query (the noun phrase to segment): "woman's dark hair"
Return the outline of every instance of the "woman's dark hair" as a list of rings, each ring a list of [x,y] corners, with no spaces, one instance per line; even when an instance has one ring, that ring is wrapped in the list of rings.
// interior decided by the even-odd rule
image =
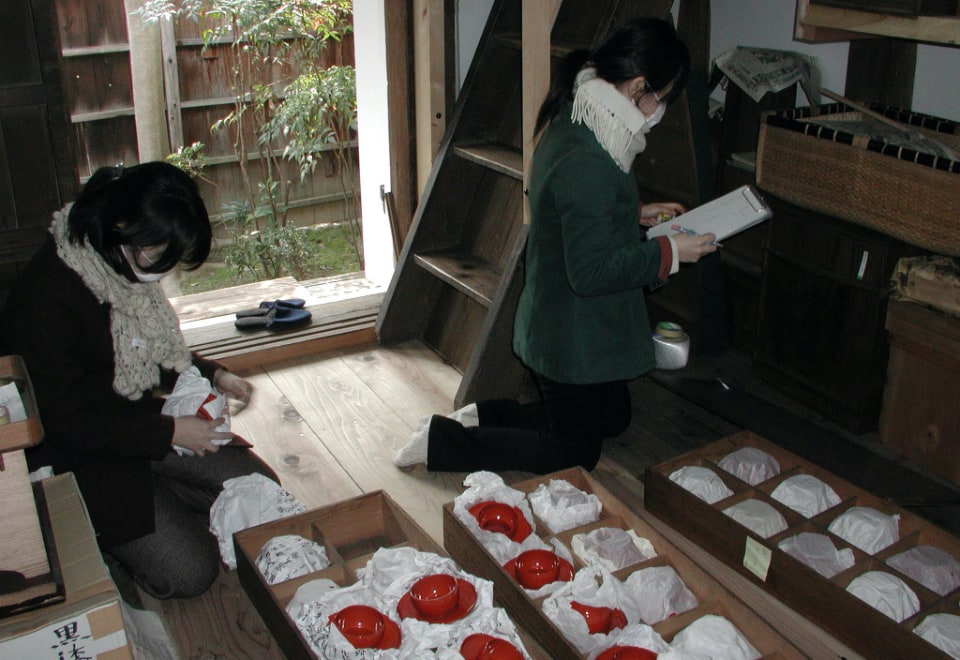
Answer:
[[[660,100],[665,103],[672,102],[681,93],[689,75],[690,59],[688,51],[671,24],[664,20],[652,18],[639,18],[623,24],[611,32],[600,46],[592,51],[581,49],[570,52],[559,65],[551,84],[551,88],[539,111],[536,123],[536,132],[542,130],[557,113],[565,101],[572,98],[573,84],[578,73],[585,66],[593,66],[597,71],[598,77],[614,85],[643,75],[650,91],[658,92],[670,86],[668,93]]]
[[[197,269],[208,257],[211,245],[212,231],[208,215],[196,183],[182,170],[165,162],[150,162],[128,168],[121,166],[100,168],[89,179],[71,209],[68,220],[68,239],[75,244],[87,242],[119,273],[132,279],[133,273],[121,250],[122,244],[137,247],[166,245],[166,249],[149,267],[140,267],[144,272],[158,273],[168,271],[178,264],[189,270]]]

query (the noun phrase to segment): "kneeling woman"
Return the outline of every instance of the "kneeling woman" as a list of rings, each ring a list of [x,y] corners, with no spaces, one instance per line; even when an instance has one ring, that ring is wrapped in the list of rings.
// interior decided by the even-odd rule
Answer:
[[[158,598],[197,596],[207,590],[220,572],[218,544],[208,529],[208,513],[225,480],[257,471],[275,480],[277,475],[248,449],[216,446],[213,441],[231,436],[215,430],[224,420],[206,420],[195,416],[173,417],[161,414],[162,399],[153,395],[156,388],[171,388],[179,374],[194,365],[222,392],[242,400],[249,397],[252,385],[217,364],[190,353],[179,329],[178,321],[157,280],[176,267],[198,268],[209,255],[212,230],[196,185],[183,171],[164,163],[149,163],[129,168],[101,168],[90,179],[74,204],[55,214],[50,238],[23,272],[8,299],[0,323],[0,353],[22,355],[32,380],[45,433],[44,441],[26,452],[30,469],[51,465],[55,473],[73,472],[93,522],[100,548],[122,565],[145,591]],[[193,456],[179,456],[173,445],[192,450]]]

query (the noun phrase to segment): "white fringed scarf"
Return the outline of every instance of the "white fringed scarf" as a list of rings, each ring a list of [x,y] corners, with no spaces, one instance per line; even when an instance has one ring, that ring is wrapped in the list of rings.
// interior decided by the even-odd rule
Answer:
[[[610,83],[598,77],[594,68],[585,68],[577,75],[574,86],[575,95],[571,118],[574,123],[582,123],[590,129],[606,152],[613,158],[625,173],[629,172],[636,155],[643,151],[646,145],[645,135],[650,128],[647,124],[647,119],[634,103]]]
[[[54,238],[58,255],[66,265],[79,275],[87,287],[101,303],[109,303],[111,307],[111,328],[114,350],[114,391],[131,400],[141,399],[144,391],[156,387],[160,382],[160,367],[182,372],[191,366],[191,355],[180,330],[177,316],[158,283],[132,282],[117,272],[87,243],[78,245],[70,242],[68,236],[68,217],[71,204],[55,214],[50,230]]]

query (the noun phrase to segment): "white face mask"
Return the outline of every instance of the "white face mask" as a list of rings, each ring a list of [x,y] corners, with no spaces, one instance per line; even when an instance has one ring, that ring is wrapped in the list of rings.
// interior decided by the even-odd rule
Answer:
[[[664,103],[660,103],[656,111],[650,116],[646,118],[646,125],[648,130],[659,124],[665,114],[666,109],[666,105]]]
[[[137,280],[143,283],[147,283],[156,282],[165,277],[172,272],[172,269],[161,273],[151,273],[142,271],[137,263],[135,252],[128,245],[122,245],[121,250],[126,260],[130,266]]]

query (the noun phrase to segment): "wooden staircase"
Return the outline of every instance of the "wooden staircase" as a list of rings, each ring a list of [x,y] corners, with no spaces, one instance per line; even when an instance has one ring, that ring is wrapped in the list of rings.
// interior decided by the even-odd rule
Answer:
[[[647,1],[579,0],[499,0],[493,7],[440,148],[375,327],[381,344],[391,344],[416,338],[428,344],[464,375],[454,403],[457,407],[479,399],[517,397],[526,382],[526,371],[511,348],[514,312],[523,282],[523,253],[526,237],[524,185],[534,142],[532,129],[537,111],[549,85],[549,68],[574,48],[589,48],[602,40],[612,26],[641,15],[666,16],[672,3],[668,0]]]

